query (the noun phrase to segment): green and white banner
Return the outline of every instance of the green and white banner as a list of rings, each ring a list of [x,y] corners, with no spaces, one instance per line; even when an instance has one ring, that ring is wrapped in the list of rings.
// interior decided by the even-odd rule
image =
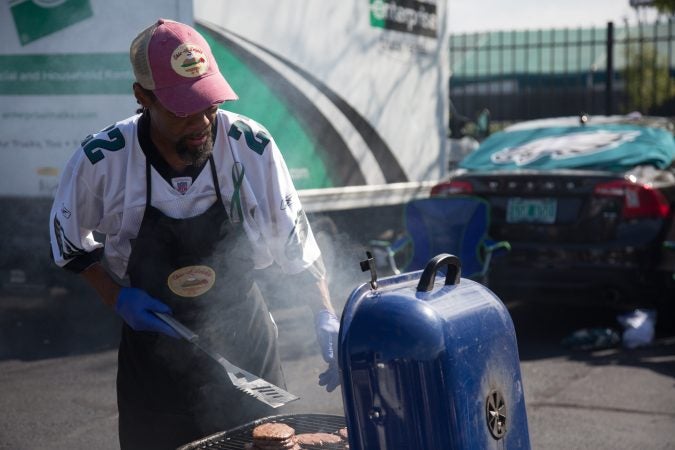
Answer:
[[[447,166],[448,57],[447,44],[447,0],[346,0],[338,2],[303,0],[248,0],[244,2],[224,0],[164,0],[116,0],[11,0],[0,5],[0,142],[0,196],[50,196],[63,166],[82,138],[134,113],[137,107],[132,91],[133,76],[128,58],[128,46],[137,33],[161,17],[195,24],[209,41],[220,68],[241,99],[227,104],[225,108],[247,115],[265,125],[280,146],[298,190],[435,180],[442,177]]]
[[[129,95],[134,78],[129,62],[129,53],[80,53],[72,54],[0,55],[0,95],[91,95],[104,94]]]
[[[193,23],[192,2],[183,0],[148,0],[141,2],[130,0],[11,0],[0,5],[0,91],[0,196],[25,197],[50,197],[56,187],[62,168],[84,137],[134,113],[137,107],[132,91],[133,76],[128,55],[129,44],[138,32],[161,17]]]
[[[276,139],[289,165],[295,183],[299,189],[383,184],[439,179],[447,166],[447,139],[448,81],[446,0],[348,0],[337,2],[302,0],[233,2],[221,0],[197,0],[195,4],[195,18],[214,49],[221,69],[241,99],[228,106],[263,123]]]

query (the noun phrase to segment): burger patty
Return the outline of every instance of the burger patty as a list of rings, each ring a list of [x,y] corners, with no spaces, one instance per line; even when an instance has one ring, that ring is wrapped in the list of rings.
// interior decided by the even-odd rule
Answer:
[[[255,427],[252,432],[253,441],[250,447],[253,450],[299,450],[300,448],[297,443],[294,429],[286,424],[270,422]]]
[[[295,435],[295,430],[291,427],[283,423],[269,422],[270,423],[265,423],[255,427],[252,432],[253,439],[270,440],[275,441],[289,439]]]
[[[321,446],[341,443],[343,440],[341,437],[335,434],[323,433],[303,433],[296,436],[298,443],[302,445],[315,446]]]

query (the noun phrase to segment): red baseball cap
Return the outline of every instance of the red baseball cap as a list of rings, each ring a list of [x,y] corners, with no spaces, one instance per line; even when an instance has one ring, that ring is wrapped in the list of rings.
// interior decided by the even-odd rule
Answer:
[[[146,89],[152,90],[163,106],[178,116],[186,116],[199,112],[226,101],[239,99],[238,97],[220,72],[216,61],[206,40],[192,27],[175,21],[159,19],[156,23],[145,29],[135,38],[130,47],[130,59],[137,82]]]

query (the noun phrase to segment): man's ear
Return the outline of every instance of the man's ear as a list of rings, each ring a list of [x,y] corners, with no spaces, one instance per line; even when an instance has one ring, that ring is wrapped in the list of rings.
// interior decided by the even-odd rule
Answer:
[[[151,91],[144,88],[136,81],[133,85],[133,89],[134,95],[137,101],[142,107],[147,108],[153,103],[154,97]]]

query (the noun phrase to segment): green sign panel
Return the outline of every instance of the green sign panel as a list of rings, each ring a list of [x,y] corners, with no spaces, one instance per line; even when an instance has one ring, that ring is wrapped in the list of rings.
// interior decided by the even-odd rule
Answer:
[[[10,2],[10,8],[21,44],[24,45],[80,22],[93,16],[90,0],[15,0]]]
[[[128,53],[90,53],[86,54],[49,54],[27,55],[0,55],[0,95],[76,95],[131,94],[131,87],[134,81]]]
[[[400,0],[370,0],[370,23],[372,27],[380,28],[408,33],[416,35],[435,38],[437,34],[437,22],[436,1]]]

